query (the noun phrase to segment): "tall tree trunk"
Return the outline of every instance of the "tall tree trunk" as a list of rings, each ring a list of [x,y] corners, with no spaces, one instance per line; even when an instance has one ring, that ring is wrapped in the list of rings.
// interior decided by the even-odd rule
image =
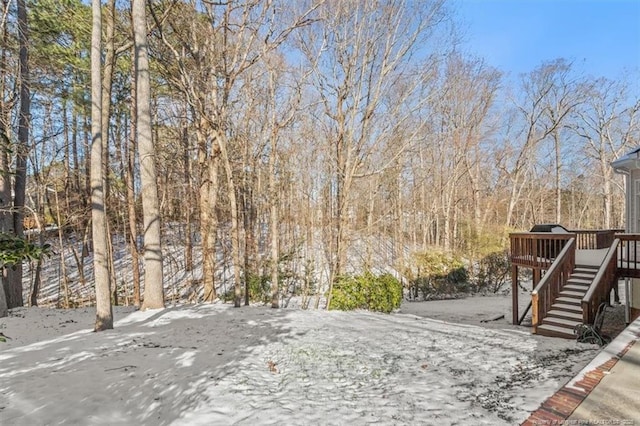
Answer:
[[[562,219],[561,208],[562,210],[562,202],[561,195],[562,197],[561,184],[561,170],[562,166],[561,151],[560,138],[557,129],[553,134],[554,145],[555,155],[555,182],[554,180],[556,204],[555,207],[556,212],[555,219],[555,223],[560,224]]]
[[[19,84],[20,102],[18,126],[18,144],[16,150],[14,184],[13,219],[13,230],[16,236],[23,237],[23,223],[26,192],[26,163],[29,147],[30,97],[30,80],[28,47],[29,39],[26,4],[25,0],[17,0],[19,44],[20,83]],[[7,273],[8,291],[6,295],[8,308],[23,306],[22,264],[18,263]]]
[[[277,147],[277,138],[276,134],[272,134],[271,139],[269,162],[269,191],[270,195],[269,199],[270,219],[270,255],[271,295],[271,308],[279,308],[279,273],[278,269],[279,259],[279,229],[278,206],[279,199],[277,190],[276,171]]]
[[[105,208],[102,144],[103,144],[102,123],[101,34],[102,30],[101,15],[101,0],[92,0],[92,14],[91,65],[91,130],[92,134],[91,153],[91,166],[90,175],[93,246],[94,254],[94,268],[96,299],[96,315],[95,332],[113,328],[113,316],[110,295],[110,272],[108,264],[108,245]]]
[[[335,147],[335,164],[336,168],[335,179],[335,211],[332,216],[332,222],[331,226],[333,239],[332,243],[333,247],[332,260],[329,278],[329,285],[326,308],[330,310],[334,282],[343,272],[344,264],[347,258],[344,254],[345,246],[344,236],[346,223],[345,219],[346,195],[347,193],[345,180],[347,171],[347,149],[345,141],[345,121],[344,114],[342,110],[342,99],[340,99],[338,110],[338,124],[339,132],[336,138]]]
[[[245,286],[244,301],[245,306],[250,305],[250,278],[259,275],[258,267],[256,262],[258,250],[256,243],[256,222],[257,218],[256,205],[254,197],[254,191],[260,193],[260,179],[255,179],[258,172],[256,164],[252,161],[249,143],[245,143],[243,162],[242,206],[243,218],[244,242],[244,252],[243,277]]]
[[[136,98],[137,112],[137,134],[140,164],[142,204],[143,209],[144,239],[145,285],[143,309],[151,309],[164,308],[163,269],[163,260],[161,242],[161,232],[157,182],[156,159],[152,136],[150,104],[151,100],[145,5],[145,0],[132,0],[132,12],[135,49],[135,62],[137,94]]]
[[[397,205],[396,207],[398,219],[396,224],[397,236],[395,243],[396,250],[394,254],[393,265],[400,265],[404,264],[405,238],[405,215],[403,205],[403,184],[401,176],[402,172],[402,167],[398,164],[398,175],[396,176],[397,192]]]
[[[212,147],[210,155],[207,150],[207,123],[203,117],[199,123],[196,133],[198,144],[198,164],[200,169],[199,196],[200,218],[200,228],[203,263],[203,283],[204,301],[211,302],[217,298],[215,283],[216,261],[217,221],[216,210],[218,186],[218,176],[219,156],[217,147]]]
[[[109,0],[107,9],[105,38],[105,50],[102,77],[103,81],[102,86],[102,108],[101,112],[102,116],[101,130],[102,138],[102,154],[103,158],[102,162],[103,172],[102,171],[104,202],[107,234],[108,246],[108,256],[109,268],[112,272],[110,275],[110,288],[113,303],[117,306],[117,283],[115,278],[113,260],[113,249],[111,228],[108,219],[108,207],[113,203],[110,203],[109,174],[109,166],[110,162],[109,153],[109,125],[111,114],[111,108],[112,104],[111,99],[113,79],[116,58],[115,53],[115,40],[114,36],[115,26],[115,16],[116,12],[115,0]]]
[[[4,289],[2,285],[0,285],[0,318],[7,317],[8,315],[8,310],[6,298]]]
[[[7,55],[5,47],[9,45],[9,35],[7,27],[7,18],[8,14],[3,13],[2,30],[2,50],[0,53],[0,96],[3,96],[0,100],[0,232],[13,232],[13,218],[11,212],[12,201],[11,196],[12,191],[11,184],[11,160],[9,154],[11,151],[10,125],[11,121],[11,111],[13,103],[11,99],[5,99],[5,93],[7,93]],[[8,290],[7,269],[3,267],[0,270],[0,318],[8,315],[6,292]],[[9,5],[7,0],[2,0],[3,11],[7,10]]]
[[[191,163],[189,153],[189,147],[188,127],[186,121],[182,130],[182,135],[181,139],[183,144],[183,173],[186,202],[185,209],[185,244],[184,248],[185,258],[185,270],[189,271],[193,270],[193,252],[192,229],[191,231],[192,224],[193,210],[191,188]]]
[[[140,276],[139,253],[137,243],[138,236],[137,231],[137,218],[135,206],[135,183],[134,179],[135,167],[136,138],[137,130],[137,109],[136,105],[137,99],[137,88],[134,68],[132,71],[131,86],[131,111],[130,134],[127,152],[127,163],[125,179],[127,190],[128,242],[129,250],[132,257],[133,281],[133,302],[135,307],[140,308],[141,304],[141,293],[140,284],[141,280]]]
[[[603,229],[611,229],[612,217],[613,198],[612,187],[613,174],[612,169],[608,162],[602,160],[601,169],[602,169],[603,181]]]
[[[34,178],[35,184],[39,189],[36,193],[35,209],[32,213],[36,224],[36,228],[38,231],[38,242],[42,247],[45,243],[45,204],[46,194],[44,193],[47,189],[46,185],[42,180],[42,175],[36,171],[34,174]],[[41,285],[42,258],[39,258],[36,263],[34,278],[31,287],[29,306],[38,306],[37,301]],[[33,261],[30,266],[33,267]],[[34,201],[32,197],[30,201]]]
[[[70,181],[71,172],[70,169],[70,133],[68,117],[68,107],[67,94],[64,94],[62,101],[62,120],[64,139],[63,175],[62,181],[63,181],[64,198],[66,203],[65,208],[66,211],[70,211],[70,206],[69,201],[71,192]]]
[[[56,214],[56,222],[58,229],[58,239],[60,250],[60,261],[62,280],[63,289],[64,295],[64,308],[67,309],[70,307],[69,294],[69,281],[66,267],[65,258],[65,246],[63,238],[64,234],[61,213],[60,203],[57,188],[55,192]]]
[[[232,257],[234,280],[234,307],[240,307],[242,303],[242,288],[240,250],[239,221],[238,206],[236,192],[236,186],[230,160],[227,149],[227,142],[225,137],[219,129],[215,131],[217,144],[220,150],[221,158],[225,170],[227,185],[227,195],[229,199],[229,205],[231,213],[231,228],[230,232],[232,247]]]
[[[244,236],[244,254],[243,272],[244,288],[244,303],[247,307],[250,303],[250,281],[251,277],[250,270],[250,246],[252,243],[252,226],[250,209],[252,208],[251,203],[252,203],[247,180],[248,179],[247,162],[247,157],[245,154],[245,161],[243,169],[242,202],[242,212]]]
[[[86,193],[81,181],[81,175],[78,142],[79,129],[78,122],[78,114],[73,107],[72,112],[72,135],[71,139],[72,149],[73,175],[73,187],[81,202],[80,206],[84,212],[85,211],[86,203],[86,197],[81,195]],[[78,232],[83,232],[82,220],[76,230]]]

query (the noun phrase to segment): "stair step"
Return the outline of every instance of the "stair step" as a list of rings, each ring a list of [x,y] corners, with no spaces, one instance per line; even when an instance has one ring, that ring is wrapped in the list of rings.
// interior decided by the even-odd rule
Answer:
[[[575,277],[574,275],[570,275],[568,281],[571,281],[582,284],[589,284],[593,282],[593,279],[596,277],[580,277],[582,276]]]
[[[580,273],[595,273],[598,271],[599,267],[598,267],[591,268],[578,266],[574,268],[574,271]]]
[[[577,267],[572,271],[575,273],[589,275],[596,275],[599,268],[591,268]]]
[[[536,334],[551,337],[557,337],[569,339],[574,339],[576,338],[573,333],[573,329],[563,328],[565,327],[560,327],[548,324],[543,324],[538,326]]]
[[[596,276],[597,275],[597,271],[591,272],[582,271],[578,271],[574,270],[571,274],[571,276],[574,276],[578,278],[589,279],[590,279]]]
[[[567,304],[559,302],[557,302],[552,305],[551,310],[552,311],[556,310],[566,312],[576,313],[581,315],[582,317],[582,308],[580,303],[580,305],[572,304]]]
[[[548,316],[543,319],[542,324],[546,324],[566,328],[573,333],[573,331],[577,325],[583,323],[581,318],[579,321]]]
[[[577,325],[582,323],[583,318],[582,303],[582,299],[588,290],[597,274],[599,268],[585,265],[577,265],[571,274],[566,284],[552,305],[546,316],[536,328],[536,333],[540,335],[570,339],[575,339],[574,329]]]
[[[569,283],[589,286],[593,282],[593,278],[595,278],[596,277],[582,279],[584,278],[577,278],[572,275],[571,275],[567,282]]]
[[[576,321],[582,322],[583,317],[582,312],[570,311],[558,309],[555,309],[555,304],[547,314],[547,318],[553,317],[554,318],[559,318]]]
[[[568,305],[572,305],[577,306],[581,311],[581,298],[568,297],[562,296],[560,296],[555,300],[554,305],[557,303]]]
[[[570,291],[574,291],[579,292],[586,293],[589,287],[588,285],[576,284],[568,284],[564,286],[563,291],[567,290]]]
[[[562,297],[568,297],[572,298],[581,299],[583,298],[586,292],[582,291],[562,290],[559,294],[559,298]]]
[[[582,271],[578,271],[574,270],[571,275],[573,277],[585,279],[592,279],[597,275],[597,271],[591,272]]]
[[[597,271],[599,268],[599,266],[587,265],[576,265],[574,269],[574,270],[579,271],[590,271],[588,272]]]

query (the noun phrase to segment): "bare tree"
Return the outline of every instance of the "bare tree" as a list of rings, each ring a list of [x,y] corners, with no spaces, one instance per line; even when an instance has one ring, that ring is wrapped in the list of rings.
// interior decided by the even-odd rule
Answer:
[[[602,198],[602,226],[608,230],[613,224],[613,203],[615,187],[615,176],[610,163],[637,144],[640,133],[640,99],[635,99],[629,104],[629,94],[627,84],[622,81],[613,81],[602,78],[585,87],[587,98],[585,103],[576,114],[578,119],[572,126],[573,131],[585,142],[585,152],[590,160],[595,162],[596,175],[599,181],[599,192]]]
[[[547,65],[554,67],[554,81],[545,104],[545,115],[552,130],[550,135],[553,141],[554,161],[555,216],[555,223],[561,223],[562,217],[562,188],[561,184],[562,178],[563,160],[565,153],[562,149],[562,141],[566,139],[568,134],[565,130],[568,126],[571,113],[584,101],[585,95],[577,78],[572,75],[572,64],[563,59],[559,59]]]
[[[301,100],[301,82],[294,82],[294,87],[290,87],[288,93],[282,90],[285,65],[282,57],[278,55],[273,55],[266,61],[268,70],[267,98],[269,103],[268,108],[270,115],[267,128],[269,144],[268,175],[269,210],[270,248],[271,305],[272,308],[278,308],[280,291],[279,273],[280,251],[280,216],[279,207],[281,199],[279,195],[277,178],[278,174],[279,150],[279,144],[282,130],[290,126],[296,115],[300,112],[298,108]]]
[[[13,233],[13,216],[11,212],[12,203],[11,164],[11,112],[17,100],[10,79],[13,73],[9,68],[8,53],[9,38],[8,21],[10,4],[8,0],[3,0],[0,21],[0,35],[2,42],[2,49],[0,53],[0,170],[0,232]],[[10,273],[7,268],[1,268],[0,272],[1,276],[0,293],[0,318],[8,314],[8,310],[6,295],[9,289],[8,273]]]
[[[451,54],[443,67],[443,80],[432,104],[434,112],[432,118],[433,139],[430,147],[439,153],[433,164],[434,179],[438,182],[434,198],[440,198],[442,222],[439,241],[445,250],[453,249],[464,198],[471,197],[471,221],[478,231],[480,227],[480,177],[477,168],[482,158],[481,142],[490,128],[487,121],[496,96],[501,74],[487,66],[480,60],[466,59],[457,54]],[[466,181],[470,184],[469,191],[467,189]]]
[[[136,168],[136,151],[137,145],[136,141],[137,129],[137,93],[135,61],[131,71],[131,122],[130,135],[126,152],[126,165],[124,172],[124,180],[126,184],[127,192],[126,201],[127,199],[128,237],[128,242],[127,242],[132,259],[133,281],[133,300],[134,306],[141,307],[140,268],[139,262],[140,255],[138,250],[137,239],[138,235],[137,224],[135,189],[135,181],[134,176]],[[134,57],[136,52],[132,52]],[[131,48],[135,49],[135,45]]]
[[[117,304],[117,283],[115,279],[113,260],[112,231],[111,232],[109,217],[110,193],[109,164],[110,160],[109,139],[109,133],[112,104],[112,88],[117,56],[115,46],[115,26],[116,4],[115,0],[108,0],[105,11],[103,27],[104,27],[105,37],[103,45],[104,53],[104,58],[102,64],[102,83],[101,112],[102,116],[101,121],[102,149],[102,172],[105,216],[107,219],[105,221],[107,236],[107,259],[110,272],[110,291],[112,295],[112,303]]]
[[[29,43],[29,34],[26,0],[17,0],[18,27],[19,57],[19,90],[18,141],[15,151],[15,159],[13,213],[13,233],[17,236],[23,236],[23,228],[24,210],[26,195],[27,165],[27,158],[29,150],[30,98]],[[7,304],[9,308],[23,306],[22,264],[20,263],[7,270],[6,283],[5,287]]]
[[[94,253],[94,268],[96,299],[96,315],[95,332],[113,328],[113,315],[110,294],[110,273],[108,259],[109,246],[105,210],[105,203],[102,146],[103,142],[102,125],[102,93],[101,58],[102,16],[100,0],[92,0],[93,18],[91,48],[91,131],[92,135],[91,152],[91,174],[90,178],[91,190],[93,243]]]
[[[332,287],[335,279],[345,271],[349,229],[349,218],[352,205],[352,190],[356,179],[392,166],[402,151],[402,144],[389,144],[395,148],[384,162],[375,164],[369,161],[372,154],[387,140],[392,140],[395,130],[406,123],[408,101],[428,73],[420,73],[411,69],[411,57],[418,46],[426,50],[435,29],[446,17],[443,1],[424,3],[417,9],[406,7],[403,1],[371,2],[337,2],[325,3],[319,14],[321,24],[310,26],[300,39],[300,46],[309,64],[313,69],[314,89],[323,108],[323,120],[318,130],[325,133],[331,163],[327,165],[332,181],[327,183],[329,188],[332,223],[330,227],[331,240],[328,307],[330,307]],[[382,121],[380,114],[384,108],[387,118]]]
[[[137,121],[136,126],[141,175],[144,233],[145,287],[143,309],[164,308],[163,271],[160,218],[157,188],[156,157],[152,138],[150,105],[151,100],[145,4],[145,0],[132,0],[132,16],[135,46],[136,110]]]
[[[227,202],[229,233],[234,284],[234,303],[238,308],[242,303],[242,288],[243,268],[241,250],[241,215],[239,209],[239,185],[243,171],[234,167],[234,156],[241,153],[239,139],[235,133],[234,114],[236,90],[247,72],[261,62],[266,54],[278,48],[295,29],[307,24],[309,15],[317,6],[313,5],[288,20],[279,19],[274,12],[279,7],[275,1],[245,1],[241,2],[194,2],[179,16],[172,14],[166,15],[170,25],[163,25],[161,17],[154,15],[166,53],[173,58],[177,67],[170,81],[183,92],[193,111],[198,143],[198,158],[200,182],[200,225],[203,244],[205,299],[216,297],[213,279],[215,271],[215,230],[218,224],[216,216],[219,183],[223,183]],[[206,15],[208,23],[199,18],[184,23],[184,17],[197,15],[198,4]],[[188,37],[173,31],[179,24],[184,28]],[[222,182],[219,173],[224,173]]]
[[[219,69],[220,54],[217,50],[217,42],[219,38],[215,30],[200,18],[194,2],[190,4],[177,3],[174,9],[166,5],[158,11],[151,9],[153,19],[158,28],[159,43],[155,48],[155,55],[159,57],[159,62],[170,86],[181,95],[188,106],[196,136],[196,147],[197,155],[195,176],[198,182],[198,209],[203,263],[202,268],[202,281],[205,301],[211,302],[217,298],[215,279],[216,268],[217,221],[220,157],[220,150],[211,143],[212,128],[208,116],[212,115],[212,100],[209,94],[217,84],[216,75],[212,70]],[[182,140],[188,144],[189,139]],[[164,13],[159,17],[158,12]]]
[[[523,76],[521,87],[523,99],[514,101],[517,120],[514,126],[518,133],[514,138],[520,142],[507,148],[510,152],[511,164],[503,169],[511,183],[510,193],[505,221],[507,227],[511,226],[515,209],[535,163],[541,142],[559,131],[567,116],[575,106],[577,102],[567,96],[572,96],[573,92],[565,83],[570,66],[562,59],[544,63],[529,74]],[[560,175],[560,159],[556,164],[556,174]],[[554,153],[560,149],[558,144],[554,144]]]

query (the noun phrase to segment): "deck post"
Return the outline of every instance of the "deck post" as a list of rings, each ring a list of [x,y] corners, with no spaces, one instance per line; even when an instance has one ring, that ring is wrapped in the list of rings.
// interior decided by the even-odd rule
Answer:
[[[537,292],[534,291],[532,294],[532,321],[533,333],[536,334],[537,332],[538,323],[539,319],[538,316],[538,305],[539,301]]]
[[[518,279],[518,266],[512,263],[512,322],[514,325],[518,325],[519,318],[518,291],[519,284]]]

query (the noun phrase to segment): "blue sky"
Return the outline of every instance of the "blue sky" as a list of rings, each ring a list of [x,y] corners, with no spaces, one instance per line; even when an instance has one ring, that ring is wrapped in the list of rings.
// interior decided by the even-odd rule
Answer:
[[[640,0],[454,0],[454,7],[458,13],[465,36],[464,49],[485,59],[487,63],[514,77],[532,70],[543,62],[561,57],[574,61],[577,70],[598,77],[618,78],[625,68],[640,71]],[[640,93],[640,83],[636,80],[636,91]]]

